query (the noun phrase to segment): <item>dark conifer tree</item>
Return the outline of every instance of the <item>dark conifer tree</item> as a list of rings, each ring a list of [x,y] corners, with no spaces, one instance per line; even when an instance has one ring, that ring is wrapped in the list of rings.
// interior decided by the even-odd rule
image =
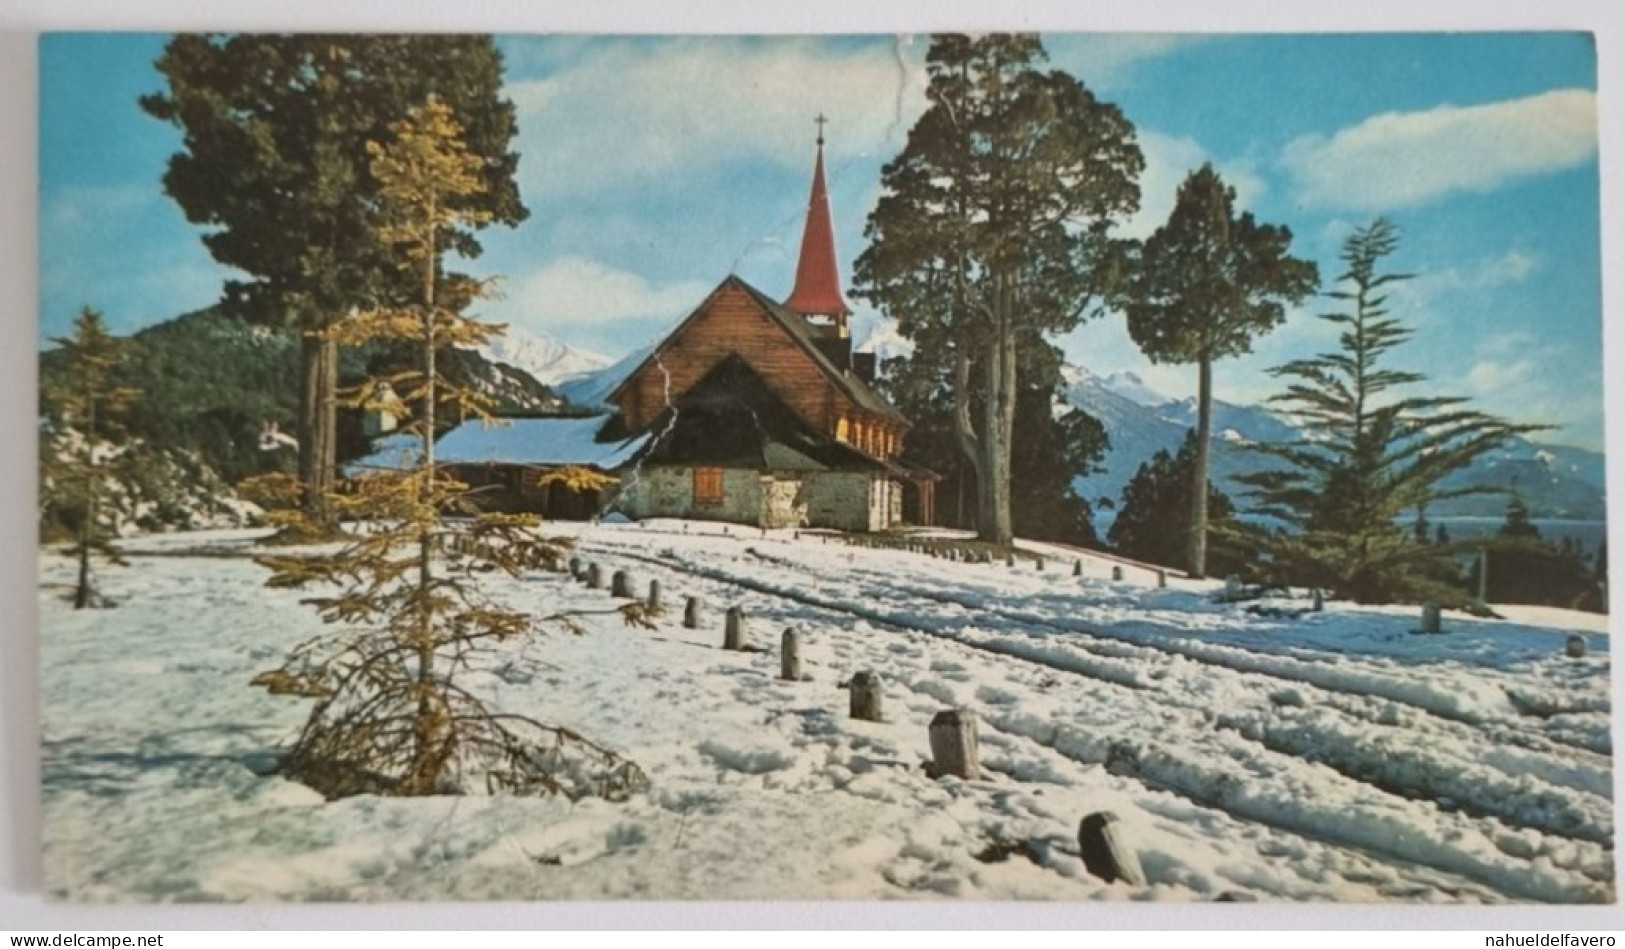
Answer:
[[[1197,448],[1194,432],[1188,432],[1177,454],[1170,456],[1166,450],[1158,451],[1149,462],[1143,463],[1125,488],[1107,539],[1113,550],[1135,559],[1175,567],[1186,562],[1192,506],[1189,497],[1194,481]],[[1235,508],[1228,496],[1208,481],[1207,511],[1212,527],[1226,528],[1234,518]],[[1214,550],[1213,568],[1227,574],[1241,565],[1219,545]]]
[[[1490,603],[1517,603],[1547,605],[1600,611],[1605,608],[1594,572],[1573,538],[1564,537],[1555,545],[1544,538],[1532,520],[1528,506],[1515,492],[1509,499],[1505,517],[1492,543],[1487,545],[1488,567],[1486,594]]]
[[[1061,355],[1048,344],[1034,349],[1034,356],[1024,367],[1018,393],[1012,451],[1011,491],[1013,528],[1020,536],[1083,545],[1097,543],[1090,504],[1076,493],[1075,479],[1094,472],[1110,444],[1100,420],[1079,409],[1059,410]],[[904,459],[943,476],[936,486],[937,522],[960,527],[976,527],[978,492],[974,467],[967,463],[953,428],[953,395],[945,388],[931,363],[918,359],[888,360],[880,385],[914,423],[904,441]]]

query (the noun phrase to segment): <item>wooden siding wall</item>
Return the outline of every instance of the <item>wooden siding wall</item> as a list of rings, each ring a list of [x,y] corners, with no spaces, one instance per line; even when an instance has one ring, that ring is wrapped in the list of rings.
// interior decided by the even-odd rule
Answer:
[[[742,289],[732,286],[721,289],[703,310],[664,342],[657,358],[627,380],[617,396],[617,405],[633,430],[642,430],[667,408],[667,391],[675,401],[730,354],[738,353],[809,427],[836,437],[875,457],[891,458],[901,446],[901,433],[894,424],[865,414],[831,382],[798,343]],[[861,441],[842,428],[843,419],[850,425],[860,418],[866,431]]]

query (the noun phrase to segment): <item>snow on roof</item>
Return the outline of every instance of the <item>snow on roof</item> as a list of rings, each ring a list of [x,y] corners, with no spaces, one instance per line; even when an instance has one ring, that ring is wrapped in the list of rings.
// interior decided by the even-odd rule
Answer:
[[[609,471],[624,465],[642,449],[650,436],[646,434],[620,441],[598,442],[596,436],[610,417],[601,416],[502,419],[494,422],[469,421],[442,435],[435,445],[436,462],[442,464],[470,464],[487,463],[546,466],[561,465],[582,465]],[[374,452],[346,467],[346,473],[352,477],[373,470],[398,470],[414,462],[418,448],[417,437],[397,434],[376,442]]]

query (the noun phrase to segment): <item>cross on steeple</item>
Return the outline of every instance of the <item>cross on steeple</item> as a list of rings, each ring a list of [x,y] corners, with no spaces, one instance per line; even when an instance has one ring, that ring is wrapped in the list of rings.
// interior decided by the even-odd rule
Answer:
[[[793,290],[784,305],[804,315],[815,315],[833,320],[840,339],[847,336],[847,318],[852,313],[841,292],[830,207],[825,178],[823,148],[824,142],[823,129],[828,120],[821,112],[814,121],[818,127],[818,148],[815,160],[813,179]]]

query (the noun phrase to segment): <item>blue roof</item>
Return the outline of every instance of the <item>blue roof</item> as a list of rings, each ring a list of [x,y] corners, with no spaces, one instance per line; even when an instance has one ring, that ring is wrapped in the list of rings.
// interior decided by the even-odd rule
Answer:
[[[502,419],[491,422],[468,421],[442,435],[434,446],[437,464],[503,464],[545,466],[578,465],[611,471],[627,463],[644,447],[650,436],[645,434],[619,441],[598,442],[597,436],[610,416]],[[346,466],[347,476],[363,475],[370,470],[399,470],[415,464],[419,447],[418,437],[398,433],[376,441],[373,453]]]

